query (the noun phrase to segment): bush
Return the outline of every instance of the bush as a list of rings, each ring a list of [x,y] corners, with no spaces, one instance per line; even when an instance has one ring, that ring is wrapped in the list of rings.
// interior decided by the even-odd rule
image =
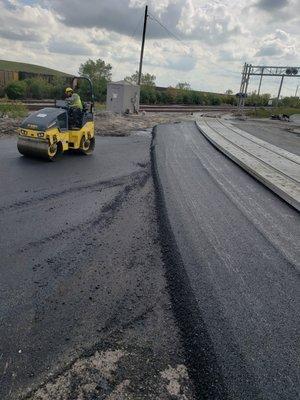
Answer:
[[[270,98],[270,95],[268,94],[259,95],[254,92],[250,94],[249,94],[245,101],[245,105],[250,106],[267,106]]]
[[[14,100],[27,98],[36,99],[63,98],[66,85],[66,81],[62,78],[55,78],[51,84],[45,80],[41,78],[31,78],[21,81],[13,82],[6,87],[5,92],[7,94],[8,98]]]
[[[157,94],[156,89],[150,86],[141,86],[141,91],[140,95],[141,103],[146,104],[156,104],[157,102]]]
[[[27,85],[27,97],[30,98],[37,99],[41,99],[50,98],[51,97],[53,85],[49,84],[48,82],[41,78],[33,78],[29,79],[26,79],[25,81]]]
[[[281,106],[295,108],[300,108],[300,101],[299,97],[292,96],[290,97],[286,97],[281,100],[280,99],[279,105]]]
[[[19,99],[23,99],[26,97],[27,89],[27,85],[25,81],[15,81],[17,82],[13,82],[7,85],[5,89],[5,92],[9,99],[15,100]]]

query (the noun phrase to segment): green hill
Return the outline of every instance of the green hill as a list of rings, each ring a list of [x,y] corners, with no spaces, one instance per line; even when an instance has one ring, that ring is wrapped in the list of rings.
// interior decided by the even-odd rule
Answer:
[[[12,61],[0,60],[0,70],[15,71],[22,71],[32,73],[51,75],[58,76],[70,76],[70,75],[63,72],[52,69],[37,65],[25,63],[16,62]]]

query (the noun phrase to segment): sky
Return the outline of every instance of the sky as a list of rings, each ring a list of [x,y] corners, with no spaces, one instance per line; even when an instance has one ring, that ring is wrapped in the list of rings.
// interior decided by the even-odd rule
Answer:
[[[0,59],[32,63],[54,68],[77,75],[80,64],[87,60],[100,58],[113,65],[113,80],[119,80],[135,72],[138,68],[144,11],[145,4],[149,5],[149,15],[143,72],[155,74],[157,86],[174,86],[179,82],[189,82],[194,89],[218,92],[225,92],[228,88],[238,93],[242,67],[245,62],[260,65],[300,66],[300,0],[210,0],[206,1],[198,0],[0,0]],[[264,78],[261,92],[277,94],[280,78]],[[294,95],[296,87],[300,82],[300,78],[285,78],[282,95]],[[249,91],[257,90],[258,78],[251,78]],[[168,29],[163,28],[157,20]]]

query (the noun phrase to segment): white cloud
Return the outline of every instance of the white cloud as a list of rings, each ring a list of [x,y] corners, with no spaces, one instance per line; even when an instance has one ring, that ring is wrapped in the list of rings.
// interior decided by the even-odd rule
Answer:
[[[257,57],[273,57],[285,59],[287,57],[291,58],[296,55],[296,44],[295,39],[291,37],[291,35],[284,31],[279,29],[278,28],[275,32],[266,36],[262,40],[262,44],[255,55]]]
[[[0,0],[0,58],[39,64],[73,73],[77,73],[80,64],[90,57],[94,59],[101,58],[113,65],[113,79],[120,79],[134,72],[138,67],[143,14],[145,3],[149,4],[150,13],[157,18],[183,42],[170,37],[168,32],[153,20],[149,19],[145,53],[144,71],[155,74],[159,85],[174,85],[179,81],[190,81],[194,87],[203,90],[224,91],[229,88],[237,91],[239,86],[240,71],[245,61],[254,63],[300,65],[299,48],[299,17],[300,1],[293,0],[242,0],[238,3],[227,0],[87,0],[38,0],[31,2],[24,0]],[[135,36],[131,37],[136,27]]]

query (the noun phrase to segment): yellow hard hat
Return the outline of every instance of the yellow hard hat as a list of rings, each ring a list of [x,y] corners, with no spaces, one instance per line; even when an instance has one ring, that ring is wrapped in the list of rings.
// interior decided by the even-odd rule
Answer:
[[[73,92],[73,89],[71,87],[68,87],[65,89],[65,93],[72,92]]]

